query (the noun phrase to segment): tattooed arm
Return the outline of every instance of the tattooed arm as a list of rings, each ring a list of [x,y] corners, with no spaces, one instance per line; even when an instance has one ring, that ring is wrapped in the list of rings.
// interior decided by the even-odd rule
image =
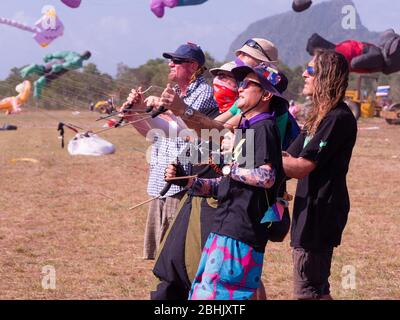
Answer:
[[[222,177],[213,179],[197,178],[188,178],[183,177],[185,173],[181,169],[181,165],[171,164],[166,167],[165,173],[165,181],[169,182],[169,180],[177,177],[182,177],[182,179],[177,180],[173,180],[173,183],[181,186],[187,189],[191,189],[193,195],[204,196],[208,197],[211,196],[216,197],[218,189],[219,182],[221,181]]]
[[[217,197],[218,187],[219,184],[222,178],[223,177],[218,177],[220,178],[209,179],[195,178],[192,183],[191,188],[193,195],[200,196],[213,197]]]
[[[268,189],[272,187],[275,181],[276,172],[270,165],[266,164],[257,168],[251,169],[239,168],[237,164],[233,164],[231,171],[231,177],[235,180],[249,185]]]

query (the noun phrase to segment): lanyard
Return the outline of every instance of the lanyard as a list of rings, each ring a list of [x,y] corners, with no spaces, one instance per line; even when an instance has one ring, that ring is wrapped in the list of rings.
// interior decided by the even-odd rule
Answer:
[[[249,129],[251,125],[252,125],[260,121],[267,119],[275,119],[275,112],[272,113],[272,114],[265,112],[258,114],[250,119],[242,118],[241,125],[240,123],[239,129]]]

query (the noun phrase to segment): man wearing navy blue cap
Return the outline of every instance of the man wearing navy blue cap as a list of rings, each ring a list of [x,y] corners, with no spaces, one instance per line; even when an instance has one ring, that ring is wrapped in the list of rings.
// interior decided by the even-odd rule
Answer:
[[[170,69],[168,80],[175,83],[172,88],[186,106],[205,114],[213,109],[217,108],[212,89],[205,81],[203,74],[205,70],[205,56],[201,48],[197,44],[191,43],[187,43],[180,46],[173,52],[167,52],[163,53],[164,57],[170,60],[168,65]],[[144,244],[144,259],[155,259],[159,246],[164,237],[167,230],[174,217],[179,202],[183,195],[181,187],[173,185],[169,190],[164,197],[154,200],[150,203],[146,226]],[[160,136],[155,138],[152,146],[149,177],[147,191],[150,197],[157,197],[165,185],[164,176],[165,167],[169,164],[176,161],[177,156],[186,170],[188,170],[188,165],[182,157],[182,152],[187,148],[187,144],[182,138],[167,138]],[[161,107],[161,101],[159,97],[152,96],[143,101],[143,95],[140,90],[132,90],[132,91],[126,103],[130,103],[136,101],[140,98],[139,104],[143,105],[145,102],[148,106]]]
[[[192,43],[188,43],[182,45],[178,47],[176,51],[172,53],[163,53],[163,57],[171,60],[178,59],[182,61],[188,61],[192,62],[195,61],[200,65],[198,66],[203,66],[205,63],[205,56],[202,50],[198,45]]]

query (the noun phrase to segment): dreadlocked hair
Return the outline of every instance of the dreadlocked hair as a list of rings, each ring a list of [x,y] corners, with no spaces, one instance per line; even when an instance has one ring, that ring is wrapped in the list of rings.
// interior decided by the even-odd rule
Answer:
[[[202,66],[199,66],[198,68],[192,76],[189,83],[193,83],[199,76],[203,75],[204,71],[205,73],[206,67]]]
[[[308,135],[314,135],[318,127],[329,111],[333,109],[344,99],[346,90],[348,85],[349,73],[349,67],[347,61],[343,55],[332,50],[317,50],[314,57],[314,67],[315,71],[314,88],[312,99],[313,107],[308,118],[307,119],[304,128],[307,132]]]

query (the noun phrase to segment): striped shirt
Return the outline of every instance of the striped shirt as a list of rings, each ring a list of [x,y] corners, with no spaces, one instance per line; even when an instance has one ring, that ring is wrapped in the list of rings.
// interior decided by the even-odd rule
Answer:
[[[170,164],[176,160],[178,156],[185,170],[188,172],[189,157],[185,157],[185,152],[188,148],[189,144],[181,138],[168,138],[160,136],[154,138],[154,140],[151,151],[151,155],[147,193],[152,197],[158,196],[160,192],[164,187],[166,183],[164,179],[165,168]],[[182,96],[180,88],[176,85],[174,88],[175,92],[182,98],[186,105],[202,113],[206,113],[217,107],[216,103],[213,96],[213,90],[205,81],[204,77],[200,75],[194,82],[189,85],[185,96]],[[178,186],[172,185],[165,197],[169,197],[182,191],[182,188]]]

